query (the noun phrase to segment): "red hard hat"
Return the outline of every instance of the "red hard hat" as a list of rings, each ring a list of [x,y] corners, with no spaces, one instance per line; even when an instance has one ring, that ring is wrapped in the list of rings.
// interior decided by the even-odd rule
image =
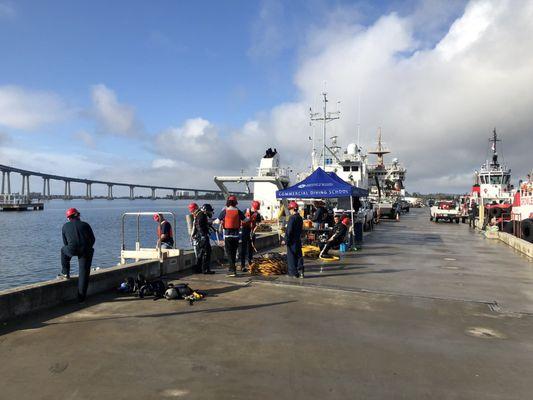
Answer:
[[[259,210],[260,208],[260,203],[261,202],[253,200],[251,204],[252,208],[256,209],[254,210]]]
[[[188,209],[191,213],[198,209],[198,204],[193,202],[188,205]]]
[[[298,209],[298,205],[295,201],[291,201],[290,203],[289,201],[288,208],[291,209]]]
[[[348,217],[344,217],[342,220],[342,224],[347,225],[351,222],[350,218]]]
[[[66,217],[69,218],[74,217],[78,215],[79,215],[79,211],[75,208],[69,208],[66,212]]]
[[[157,213],[153,215],[153,219],[154,221],[159,222],[160,218],[160,215]]]
[[[230,195],[227,200],[229,201],[233,201],[237,202],[237,197],[234,195]]]

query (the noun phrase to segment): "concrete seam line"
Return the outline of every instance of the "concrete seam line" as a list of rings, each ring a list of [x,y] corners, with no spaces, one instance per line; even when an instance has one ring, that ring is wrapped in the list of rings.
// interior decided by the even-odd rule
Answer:
[[[252,283],[275,286],[282,286],[309,289],[308,288],[349,293],[365,293],[395,297],[407,297],[415,299],[438,300],[443,301],[478,304],[487,306],[491,312],[509,314],[533,316],[533,313],[520,311],[519,312],[511,311],[506,311],[500,307],[497,301],[467,300],[465,299],[439,297],[433,296],[428,296],[396,292],[380,291],[370,289],[360,288],[334,287],[321,285],[292,283],[288,282],[278,282],[258,281],[254,280]],[[498,304],[499,310],[492,307]]]

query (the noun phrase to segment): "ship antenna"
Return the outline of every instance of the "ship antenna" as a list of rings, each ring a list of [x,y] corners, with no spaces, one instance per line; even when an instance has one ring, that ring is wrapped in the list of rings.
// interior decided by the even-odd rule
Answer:
[[[493,133],[493,137],[489,139],[489,142],[492,142],[492,146],[491,148],[493,152],[492,160],[492,164],[496,166],[498,165],[497,143],[497,142],[501,141],[501,140],[497,138],[497,135],[496,128],[494,128]]]
[[[359,151],[360,139],[360,112],[361,104],[360,99],[361,101],[360,94],[358,96],[358,113],[357,132],[357,148]]]
[[[323,168],[325,171],[326,163],[326,150],[332,151],[328,147],[326,143],[326,127],[327,123],[340,118],[340,111],[332,112],[327,112],[327,105],[328,101],[327,96],[327,92],[324,91],[322,94],[323,98],[323,111],[321,116],[318,112],[314,113],[310,109],[310,117],[311,121],[323,121],[323,132],[322,155],[322,160]]]

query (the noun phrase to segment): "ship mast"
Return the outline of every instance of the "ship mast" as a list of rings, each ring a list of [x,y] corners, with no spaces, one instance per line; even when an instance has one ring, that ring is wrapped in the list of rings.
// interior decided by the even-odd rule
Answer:
[[[367,152],[370,154],[374,154],[377,155],[378,161],[378,166],[383,167],[384,165],[384,158],[383,156],[390,153],[390,151],[384,147],[382,143],[382,139],[381,128],[378,128],[378,141],[376,150]]]
[[[326,151],[331,151],[328,147],[326,143],[326,127],[327,123],[340,118],[340,111],[332,112],[327,112],[327,105],[328,101],[327,96],[327,92],[322,92],[323,100],[323,106],[322,115],[318,112],[313,113],[312,109],[310,107],[310,117],[311,121],[323,121],[323,134],[322,153],[321,153],[323,168],[325,171],[326,163]],[[313,168],[318,164],[313,159]]]
[[[502,141],[501,140],[497,138],[496,128],[494,128],[493,133],[493,137],[488,140],[492,143],[492,144],[491,148],[493,152],[491,165],[496,166],[496,168],[499,164],[498,165],[497,143],[498,142]]]

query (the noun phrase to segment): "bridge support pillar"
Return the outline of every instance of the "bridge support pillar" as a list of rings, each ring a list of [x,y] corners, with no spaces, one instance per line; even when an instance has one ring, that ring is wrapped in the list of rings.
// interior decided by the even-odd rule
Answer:
[[[46,177],[43,177],[43,188],[42,195],[43,199],[49,199],[50,197],[50,178]]]
[[[29,179],[29,175],[27,175],[23,174],[22,177],[21,196],[29,196],[30,194],[30,188]]]
[[[194,191],[194,199],[197,200],[199,195],[198,192],[199,191]]]
[[[109,200],[113,200],[113,185],[109,184],[108,185],[108,194],[107,199]]]
[[[6,171],[2,171],[2,179],[1,188],[1,192],[0,194],[5,194],[5,183],[6,175]]]
[[[10,171],[8,171],[6,172],[7,184],[7,194],[11,194],[11,190],[10,175]]]
[[[130,186],[130,200],[134,200],[135,199],[134,190],[135,187],[134,186]]]
[[[91,183],[86,183],[86,199],[88,200],[92,200],[92,190]]]
[[[155,200],[156,198],[156,190],[155,188],[151,188],[152,193],[151,196],[152,200]]]
[[[173,200],[177,200],[177,189],[173,189],[173,193],[172,196]]]

